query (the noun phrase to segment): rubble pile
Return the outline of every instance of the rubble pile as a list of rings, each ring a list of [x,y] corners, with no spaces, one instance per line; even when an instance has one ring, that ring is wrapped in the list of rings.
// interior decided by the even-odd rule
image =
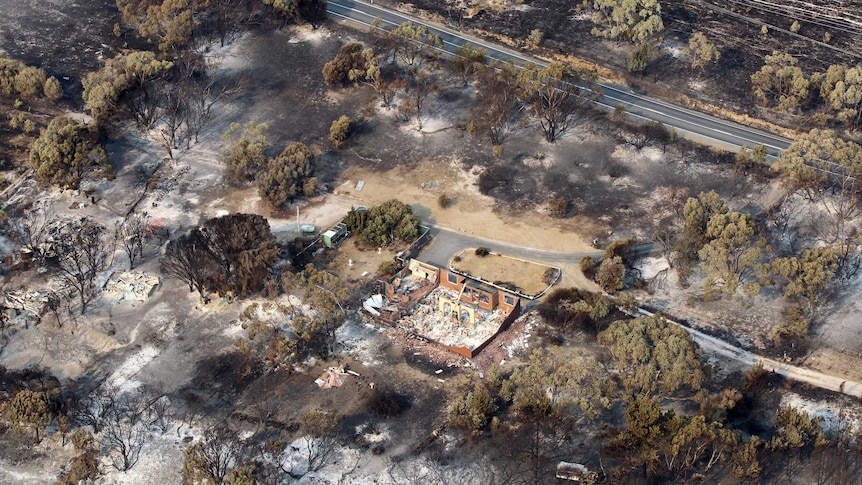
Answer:
[[[477,307],[473,307],[475,318],[475,325],[471,325],[468,319],[463,318],[457,319],[452,315],[442,315],[439,308],[441,297],[454,302],[458,302],[458,293],[445,288],[439,287],[418,302],[412,310],[400,320],[400,325],[415,333],[419,334],[445,345],[472,349],[480,345],[496,333],[506,316],[504,312],[498,310],[491,312],[486,311]]]

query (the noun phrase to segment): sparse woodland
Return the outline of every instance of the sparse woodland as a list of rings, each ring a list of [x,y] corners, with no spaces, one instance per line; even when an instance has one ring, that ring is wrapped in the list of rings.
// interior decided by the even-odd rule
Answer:
[[[342,479],[373,465],[386,483],[553,483],[559,461],[586,463],[585,483],[855,483],[862,479],[862,443],[855,421],[826,422],[775,397],[791,385],[760,367],[720,374],[684,329],[659,316],[637,316],[638,299],[647,299],[671,274],[681,288],[694,289],[693,305],[722,301],[754,308],[764,301],[777,302],[783,314],[764,353],[794,357],[804,355],[830,301],[847,296],[861,264],[862,148],[853,139],[862,121],[862,68],[840,64],[818,73],[804,73],[793,56],[775,51],[750,78],[752,94],[770,111],[809,116],[815,124],[773,161],[761,145],[711,157],[733,167],[740,183],[771,183],[780,195],[762,210],[750,210],[712,190],[662,194],[667,215],[646,239],[603,237],[604,254],[580,260],[580,271],[604,291],[559,287],[528,308],[532,334],[528,352],[482,370],[444,367],[434,361],[399,375],[386,360],[421,355],[390,341],[375,381],[358,373],[347,404],[318,393],[309,375],[324,363],[343,375],[356,360],[338,346],[345,321],[356,318],[371,285],[340,277],[302,240],[278,241],[266,217],[243,212],[204,218],[169,234],[161,231],[144,208],[131,203],[113,224],[95,218],[58,215],[46,204],[6,197],[13,177],[4,178],[0,233],[13,249],[2,266],[3,276],[25,275],[42,284],[39,317],[30,319],[16,302],[24,287],[0,286],[0,353],[9,340],[50,325],[64,332],[111,332],[111,317],[101,331],[86,323],[110,273],[148,263],[191,294],[195,311],[224,304],[233,315],[153,323],[139,352],[167,348],[167,329],[231,337],[232,345],[207,359],[193,379],[168,392],[157,385],[121,386],[130,376],[91,374],[65,381],[44,366],[0,363],[0,454],[26,462],[28,453],[58,447],[69,460],[58,469],[40,472],[61,484],[96,483],[110,470],[133,471],[159,441],[182,442],[175,479],[190,484],[306,483],[335,468]],[[519,178],[504,151],[527,131],[549,146],[580,130],[607,131],[624,147],[672,153],[686,164],[703,152],[661,124],[629,121],[623,111],[599,112],[593,106],[598,72],[563,61],[520,69],[488,62],[483,49],[464,45],[451,58],[436,54],[443,42],[422,26],[408,22],[386,32],[375,25],[365,42],[347,41],[317,75],[322,90],[374,97],[363,115],[328,118],[312,144],[296,139],[273,145],[267,121],[253,114],[232,120],[215,155],[225,188],[256,191],[274,212],[328,190],[320,182],[322,161],[348,155],[357,139],[374,128],[367,118],[389,116],[407,131],[428,137],[432,106],[467,89],[471,102],[467,118],[449,127],[493,155],[493,163],[476,170],[476,184],[482,195],[504,199]],[[315,30],[325,23],[326,3],[320,0],[206,1],[118,0],[115,34],[151,48],[125,48],[81,79],[80,100],[43,71],[0,55],[0,99],[8,116],[4,149],[18,156],[0,163],[3,170],[96,205],[94,184],[112,184],[116,175],[106,145],[124,135],[154,142],[162,151],[148,173],[136,174],[146,192],[161,183],[158,172],[204,142],[219,104],[247,87],[220,79],[218,60],[206,54],[208,46],[229,44],[246,31],[309,23]],[[635,48],[627,70],[639,77],[647,73],[665,28],[657,0],[584,2],[594,36]],[[420,217],[411,205],[396,199],[349,211],[344,220],[362,252],[401,247],[420,236]],[[704,32],[693,32],[683,51],[692,72],[704,75],[725,55]],[[564,223],[579,211],[575,197],[561,187],[537,202],[525,197],[507,207],[539,207]],[[668,270],[645,280],[638,265],[646,254],[667,260]],[[444,192],[437,201],[442,211],[459,205]],[[543,31],[533,28],[532,47],[546,44]],[[84,106],[85,117],[61,114],[72,105]],[[387,260],[379,272],[392,276],[399,268]],[[296,411],[298,419],[283,420],[284,409]]]

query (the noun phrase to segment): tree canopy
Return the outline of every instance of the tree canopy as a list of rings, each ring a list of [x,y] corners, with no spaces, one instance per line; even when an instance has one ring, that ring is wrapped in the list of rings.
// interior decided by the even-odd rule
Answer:
[[[103,147],[97,140],[96,134],[88,127],[68,117],[60,117],[53,119],[34,142],[30,152],[29,161],[40,181],[71,189],[77,189],[84,176],[91,167],[100,167],[105,175],[110,174],[111,168]]]
[[[263,123],[257,123],[250,121],[243,125],[235,122],[231,124],[229,130],[223,135],[223,139],[231,144],[223,150],[222,162],[226,167],[226,177],[233,184],[242,184],[253,179],[258,172],[264,169],[267,163],[266,152],[269,148],[270,144],[266,136],[267,125]],[[276,168],[283,165],[279,163]]]
[[[530,64],[526,65],[518,74],[517,81],[520,96],[531,109],[539,121],[541,129],[547,141],[552,142],[570,126],[576,121],[578,113],[587,110],[587,100],[581,87],[581,83],[592,84],[594,78],[592,74],[579,72],[563,62],[556,61],[543,68]]]
[[[410,242],[418,237],[420,220],[418,216],[414,214],[411,207],[397,200],[393,199],[372,207],[366,211],[351,210],[346,218],[345,222],[351,231],[359,235],[360,239],[364,244],[375,247],[385,247],[393,245],[398,241],[405,242]]]
[[[707,276],[705,286],[708,296],[717,293],[734,294],[744,282],[744,276],[753,272],[766,251],[766,242],[758,234],[758,230],[751,215],[734,212],[713,215],[709,220],[706,235],[708,242],[699,250],[698,255],[702,261],[701,266]],[[759,291],[759,284],[749,283],[744,286],[747,294],[752,295]]]
[[[776,106],[780,109],[785,110],[796,108],[808,97],[810,84],[808,79],[793,56],[776,51],[765,57],[765,63],[759,71],[751,75],[752,88],[754,93],[765,106]]]
[[[206,290],[222,293],[232,292],[242,297],[261,291],[270,276],[270,271],[278,257],[278,249],[266,218],[259,215],[237,213],[210,219],[189,232],[168,243],[161,264],[161,271],[188,284],[190,291],[199,290],[203,299]]]
[[[691,37],[687,46],[684,51],[691,59],[691,69],[704,71],[709,64],[717,62],[720,58],[721,54],[714,44],[710,42],[702,32],[695,32]]]
[[[594,12],[592,20],[596,25],[592,30],[593,35],[616,40],[624,40],[641,43],[664,32],[664,27],[661,17],[661,6],[658,0],[592,0]]]
[[[286,147],[279,156],[269,160],[266,170],[259,176],[257,182],[259,190],[261,196],[275,207],[279,207],[298,195],[304,193],[304,186],[312,177],[315,168],[313,152],[303,143],[295,142]]]
[[[687,388],[695,391],[700,389],[705,379],[701,358],[701,352],[685,330],[659,316],[644,316],[632,319],[615,321],[604,331],[598,335],[598,342],[608,347],[612,355],[612,365],[620,371],[620,377],[627,395],[631,398],[642,396],[649,396],[655,393],[670,394],[682,388]]]
[[[117,102],[123,93],[140,86],[149,79],[163,75],[173,68],[173,62],[157,59],[154,53],[149,51],[130,51],[122,53],[111,59],[107,60],[104,66],[97,71],[89,73],[82,79],[84,103],[91,113],[96,123],[101,123],[109,118],[116,108]]]
[[[851,67],[841,64],[830,66],[825,73],[819,73],[812,76],[812,84],[819,86],[820,93],[827,106],[836,116],[839,120],[844,121],[851,130],[858,129],[862,124],[862,65]]]

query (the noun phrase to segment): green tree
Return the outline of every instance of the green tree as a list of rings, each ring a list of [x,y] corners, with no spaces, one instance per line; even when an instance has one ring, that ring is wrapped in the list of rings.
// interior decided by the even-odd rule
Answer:
[[[766,147],[763,145],[756,145],[753,149],[743,146],[740,149],[735,158],[736,164],[735,168],[737,172],[744,173],[746,174],[752,171],[757,171],[767,166],[768,154]]]
[[[759,236],[752,215],[733,212],[721,214],[717,214],[709,219],[706,236],[710,241],[697,253],[702,261],[701,267],[707,276],[705,286],[707,294],[734,294],[744,282],[747,276],[751,276],[767,249],[765,239]],[[747,295],[755,295],[761,289],[757,283],[750,282],[742,286]]]
[[[756,434],[748,440],[741,443],[734,451],[731,458],[731,470],[734,476],[740,479],[746,479],[750,480],[760,477],[761,469],[759,458],[759,452],[764,446],[764,442]]]
[[[539,349],[532,352],[528,365],[515,370],[510,380],[515,393],[511,410],[518,425],[515,438],[507,440],[507,446],[514,448],[518,461],[525,463],[530,473],[531,483],[541,483],[550,470],[559,460],[559,451],[573,427],[578,416],[593,419],[601,409],[610,407],[609,392],[604,370],[598,362],[577,352],[570,352],[557,346],[547,350]]]
[[[44,87],[46,80],[46,73],[41,69],[27,66],[22,68],[15,76],[14,81],[15,89],[20,97],[27,99],[35,99],[44,95]]]
[[[783,463],[780,469],[784,472],[785,479],[788,483],[800,468],[806,453],[810,453],[817,447],[826,444],[826,438],[818,418],[812,418],[806,412],[798,410],[791,406],[782,406],[775,417],[775,424],[777,431],[768,444],[769,448],[774,451],[780,451]]]
[[[302,303],[314,309],[314,312],[297,315],[290,323],[291,330],[307,350],[315,352],[324,357],[328,356],[335,342],[335,333],[347,314],[343,304],[349,296],[349,291],[345,284],[336,276],[322,270],[316,270],[313,266],[309,265],[302,271],[293,275],[287,274],[283,277],[282,283],[286,291],[299,295]]]
[[[611,258],[605,257],[600,263],[596,272],[595,279],[596,283],[606,291],[612,293],[623,288],[626,269],[621,257],[616,256]]]
[[[862,175],[862,147],[855,143],[843,140],[830,130],[813,129],[806,134],[798,136],[788,149],[784,150],[772,168],[778,172],[784,184],[811,200],[819,200],[831,219],[830,229],[822,237],[830,243],[848,236],[847,223],[859,215],[862,190],[857,181]],[[830,184],[832,189],[828,194],[824,189]]]
[[[541,349],[534,350],[530,356],[529,364],[516,370],[510,378],[515,389],[514,398],[514,408],[516,412],[525,410],[534,403],[539,401],[546,402],[549,407],[568,411],[575,411],[592,418],[602,409],[611,405],[608,395],[611,390],[603,379],[604,369],[597,361],[578,352],[571,352],[559,347],[553,347],[547,350]]]
[[[591,0],[594,11],[592,20],[596,25],[592,30],[592,34],[601,37],[617,40],[624,40],[640,43],[659,35],[665,30],[661,17],[661,6],[657,0]]]
[[[686,55],[692,59],[691,66],[693,70],[697,70],[704,71],[709,64],[717,62],[720,58],[720,52],[714,44],[710,42],[702,32],[695,32],[691,37],[687,46],[684,51]]]
[[[193,18],[197,2],[193,0],[166,0],[161,3],[157,2],[147,8],[146,14],[138,25],[139,32],[143,37],[148,38],[157,42],[159,50],[166,53],[176,54],[192,40],[194,31],[194,25]]]
[[[381,96],[384,106],[388,109],[392,102],[394,96],[398,89],[404,81],[392,68],[385,71],[381,68],[381,62],[376,52],[372,49],[366,49],[361,52],[365,62],[359,67],[351,70],[348,75],[350,80],[357,84],[361,82],[372,87],[377,95]]]
[[[779,276],[783,278],[783,295],[789,298],[799,298],[804,300],[810,315],[819,307],[820,298],[832,280],[838,268],[837,256],[830,248],[813,247],[805,250],[801,257],[779,258],[774,259],[767,264],[765,268],[772,278]]]
[[[273,207],[280,207],[288,201],[302,193],[305,182],[313,175],[315,167],[314,156],[309,148],[301,142],[295,142],[285,148],[279,156],[270,160],[265,171],[258,177],[257,183],[261,197],[268,201]]]
[[[654,46],[651,42],[644,42],[637,47],[632,53],[628,65],[628,72],[640,75],[643,74],[652,58]]]
[[[539,120],[542,133],[548,142],[553,142],[567,129],[577,121],[576,115],[587,110],[587,99],[582,91],[581,84],[594,85],[594,75],[578,72],[563,62],[556,61],[543,68],[529,63],[518,73],[517,80],[520,96],[530,107],[533,113]]]
[[[424,65],[424,57],[430,53],[433,53],[433,48],[441,48],[443,45],[439,37],[433,34],[424,25],[418,25],[408,21],[403,23],[389,33],[390,37],[395,43],[395,54],[406,64],[416,71]]]
[[[88,73],[82,80],[84,102],[97,124],[107,120],[114,111],[120,97],[129,90],[142,86],[149,80],[163,76],[172,69],[174,64],[169,61],[158,60],[153,52],[147,51],[129,51],[106,61],[104,66],[97,71]]]
[[[235,122],[231,124],[229,129],[223,136],[223,140],[231,143],[223,152],[222,163],[226,164],[226,177],[233,184],[240,185],[254,178],[257,173],[266,167],[266,151],[271,146],[264,132],[268,129],[267,124],[250,121],[243,125]]]
[[[715,215],[728,213],[729,209],[716,192],[710,191],[700,193],[697,198],[689,198],[683,208],[683,224],[681,236],[677,243],[677,250],[685,259],[692,260],[696,259],[700,250],[708,241],[707,231],[709,220]]]
[[[56,101],[60,99],[63,95],[63,91],[61,86],[59,82],[56,78],[52,76],[46,80],[44,86],[43,90],[44,96],[48,99],[52,101]]]
[[[331,86],[339,86],[344,84],[349,80],[354,80],[350,75],[353,71],[364,70],[367,60],[361,43],[352,42],[342,46],[339,52],[334,59],[326,63],[323,68],[323,76],[326,83]]]
[[[329,139],[335,149],[340,149],[344,142],[348,138],[351,129],[352,121],[347,115],[342,115],[331,123],[330,130]]]
[[[492,416],[496,411],[497,407],[492,397],[486,388],[480,384],[476,384],[473,390],[465,394],[455,396],[447,408],[447,421],[450,426],[468,431],[477,432],[481,430],[489,423]]]
[[[485,67],[487,60],[487,54],[484,48],[478,48],[469,43],[467,43],[456,48],[454,52],[455,56],[451,61],[452,67],[462,80],[465,86],[468,82],[469,77]]]
[[[352,232],[359,234],[361,240],[364,244],[375,247],[384,247],[392,245],[398,241],[410,242],[418,237],[420,220],[413,212],[411,207],[397,200],[393,199],[364,211],[352,210],[345,221]]]
[[[54,418],[56,413],[56,407],[54,398],[46,392],[23,390],[15,394],[9,404],[9,419],[12,424],[14,429],[19,432],[26,428],[32,429],[35,433],[35,438],[37,442],[40,440],[40,434]]]
[[[787,110],[797,108],[808,97],[810,83],[801,68],[797,65],[797,61],[793,56],[776,51],[771,55],[766,55],[764,64],[760,70],[751,75],[751,79],[753,92],[765,106],[776,106],[780,109]]]
[[[604,331],[599,334],[597,339],[600,344],[607,346],[612,355],[612,364],[620,373],[620,379],[629,398],[648,397],[654,393],[669,394],[685,387],[694,391],[700,390],[705,378],[701,360],[701,352],[684,329],[668,322],[660,316],[651,316],[615,321]]]
[[[40,69],[26,65],[18,61],[10,59],[0,52],[0,96],[9,97],[19,97],[25,99],[35,99],[42,96],[44,91],[44,86],[46,82],[46,75],[44,71]]]
[[[812,76],[812,84],[819,87],[820,94],[827,106],[836,116],[840,120],[846,123],[850,129],[854,130],[862,126],[862,65],[851,67],[839,64],[830,66],[825,73],[819,73]]]
[[[40,181],[71,189],[77,189],[84,176],[91,167],[101,167],[103,175],[109,175],[111,168],[103,147],[98,143],[96,134],[89,128],[68,117],[58,117],[53,119],[34,142],[30,152],[29,161]]]
[[[539,29],[532,29],[527,39],[534,45],[537,46],[541,43],[544,38],[544,32]]]
[[[615,440],[617,444],[631,451],[626,460],[632,465],[644,466],[653,475],[667,475],[672,481],[683,480],[694,473],[705,473],[728,458],[738,441],[737,435],[718,422],[707,420],[703,415],[691,416],[678,416],[671,410],[663,410],[655,398],[638,397],[625,410],[626,428]]]

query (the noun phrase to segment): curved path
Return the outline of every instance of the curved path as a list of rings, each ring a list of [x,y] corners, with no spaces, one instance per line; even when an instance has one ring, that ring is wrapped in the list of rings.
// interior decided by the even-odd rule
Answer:
[[[603,94],[594,101],[602,108],[611,109],[618,105],[624,106],[629,117],[657,121],[689,138],[707,142],[734,151],[743,146],[764,145],[770,155],[776,156],[790,145],[791,140],[701,113],[637,94],[620,86],[599,82]],[[329,0],[326,6],[330,15],[368,26],[377,18],[381,19],[382,28],[389,29],[408,21],[425,26],[434,34],[439,36],[443,43],[443,50],[451,54],[459,47],[467,43],[484,48],[490,59],[519,66],[528,62],[542,66],[548,63],[531,56],[437,25],[431,24],[417,18],[357,0]]]

